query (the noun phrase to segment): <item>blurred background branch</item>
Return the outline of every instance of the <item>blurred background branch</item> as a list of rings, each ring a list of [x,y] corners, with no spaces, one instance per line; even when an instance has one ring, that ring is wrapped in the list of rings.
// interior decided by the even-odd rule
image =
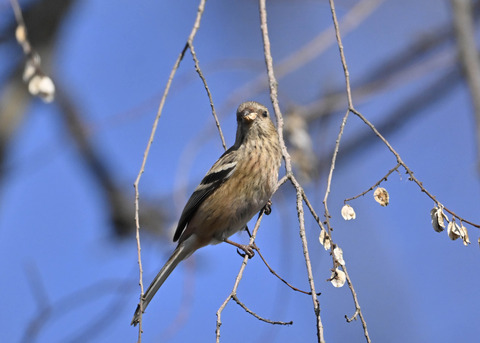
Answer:
[[[451,0],[453,15],[453,27],[458,53],[457,58],[462,70],[463,76],[468,85],[473,106],[476,125],[477,146],[479,171],[480,171],[480,67],[479,56],[475,36],[475,15],[478,11],[478,3],[475,10],[474,2],[470,0]]]

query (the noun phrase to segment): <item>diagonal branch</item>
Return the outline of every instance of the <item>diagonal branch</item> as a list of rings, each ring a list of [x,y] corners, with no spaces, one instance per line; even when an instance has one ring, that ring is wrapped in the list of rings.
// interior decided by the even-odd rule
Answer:
[[[234,300],[244,309],[250,314],[258,319],[271,324],[289,325],[293,322],[286,322],[274,321],[268,320],[258,315],[250,310],[242,303],[238,300],[237,295],[237,290],[240,282],[243,276],[244,271],[247,265],[249,257],[245,254],[242,264],[235,280],[233,288],[231,292],[219,308],[216,314],[217,318],[216,325],[216,343],[220,343],[220,328],[222,324],[221,318],[223,310],[225,309],[230,300]],[[249,245],[253,245],[262,219],[264,214],[264,210],[260,212],[250,238]]]
[[[255,244],[254,248],[257,252],[259,256],[262,260],[265,265],[269,270],[270,272],[291,289],[297,292],[299,292],[307,295],[311,295],[311,292],[307,292],[297,288],[292,285],[287,281],[280,276],[268,263],[265,259],[260,251],[260,250]],[[318,296],[321,293],[317,293]]]
[[[270,324],[277,325],[292,325],[294,321],[287,322],[277,321],[273,321],[262,317],[257,314],[251,310],[244,304],[238,299],[237,295],[232,295],[232,299],[241,307],[248,313],[250,314],[259,320]]]
[[[143,279],[143,271],[141,259],[140,229],[139,206],[139,186],[140,180],[145,168],[148,156],[156,131],[159,120],[174,77],[176,73],[188,47],[192,45],[195,36],[199,29],[202,16],[204,11],[206,0],[200,0],[200,4],[199,4],[196,18],[192,29],[188,38],[187,42],[178,57],[173,66],[168,79],[152,128],[150,136],[144,154],[141,166],[134,184],[135,194],[135,213],[136,233],[136,237],[138,257],[139,271],[140,299],[142,299],[144,294]],[[143,305],[141,300],[140,303],[140,313],[138,337],[138,343],[141,343],[142,327],[142,319]]]
[[[221,128],[215,109],[213,102],[212,96],[209,88],[207,84],[206,80],[200,67],[198,58],[194,49],[193,42],[189,42],[189,49],[192,55],[195,64],[195,68],[204,85],[204,87],[207,93],[209,99],[212,112],[221,140],[224,150],[227,150],[227,148],[223,134]]]
[[[379,180],[372,186],[368,189],[361,193],[353,197],[345,199],[344,202],[345,204],[349,201],[355,200],[356,199],[367,194],[369,192],[373,190],[380,185],[383,181],[387,181],[388,177],[394,172],[397,171],[398,173],[398,170],[401,165],[402,164],[397,163],[397,164],[395,167],[388,171],[388,173]]]
[[[368,119],[355,109],[352,108],[349,110],[362,120],[375,134],[387,147],[395,157],[397,161],[406,171],[409,176],[409,180],[414,181],[423,193],[424,193],[435,202],[436,205],[441,207],[453,216],[457,218],[461,221],[467,223],[472,226],[480,229],[480,225],[463,218],[451,210],[447,208],[438,201],[435,196],[424,187],[422,182],[417,178],[415,177],[414,173],[402,159],[399,154],[376,128]]]

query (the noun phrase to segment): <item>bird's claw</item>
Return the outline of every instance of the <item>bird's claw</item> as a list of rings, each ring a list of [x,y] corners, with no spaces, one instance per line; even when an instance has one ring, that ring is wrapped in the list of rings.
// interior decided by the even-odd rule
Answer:
[[[271,208],[272,203],[271,200],[268,200],[263,209],[265,214],[265,215],[269,215],[271,212],[272,211]]]
[[[252,245],[239,245],[237,248],[237,253],[242,257],[248,256],[249,259],[253,258],[255,254],[254,249]],[[239,250],[241,250],[245,253],[243,253]]]

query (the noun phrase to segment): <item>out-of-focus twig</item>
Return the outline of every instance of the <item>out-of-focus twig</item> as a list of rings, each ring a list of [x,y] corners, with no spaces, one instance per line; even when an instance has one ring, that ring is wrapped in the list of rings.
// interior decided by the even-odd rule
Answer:
[[[477,162],[480,168],[480,63],[476,45],[474,21],[472,12],[473,8],[472,0],[450,0],[453,11],[453,25],[456,39],[458,54],[458,59],[462,68],[464,76],[469,87],[471,99],[473,104],[474,114],[476,121],[477,155]]]
[[[44,73],[41,68],[41,62],[40,55],[33,49],[28,37],[27,30],[18,1],[16,0],[11,0],[12,7],[14,11],[16,22],[17,20],[17,27],[15,31],[15,38],[22,48],[26,58],[26,62],[23,74],[23,80],[28,86],[28,90],[30,94],[40,97],[43,101],[48,102],[53,101],[55,94],[55,86],[51,78]]]
[[[57,101],[61,109],[62,115],[65,120],[65,126],[69,133],[69,137],[73,138],[78,148],[80,156],[84,161],[86,166],[98,183],[99,187],[105,195],[109,218],[116,236],[121,237],[125,237],[133,232],[134,224],[133,220],[134,214],[131,204],[132,197],[126,194],[126,190],[116,184],[114,177],[113,168],[109,168],[107,160],[100,155],[99,149],[92,144],[89,133],[79,114],[73,100],[62,86],[57,93]],[[145,202],[142,207],[142,214],[145,220],[145,226],[149,228],[156,233],[164,232],[168,221],[168,215],[161,210],[161,207],[149,202]]]
[[[15,15],[10,18],[4,16],[6,21],[1,23],[6,24],[0,38],[0,44],[8,44],[12,47],[16,39],[15,34],[19,21],[24,28],[28,27],[28,41],[30,46],[34,46],[42,53],[43,61],[42,66],[49,71],[51,51],[64,18],[74,1],[75,0],[42,0],[26,3],[21,11],[17,1],[11,0]],[[25,86],[21,81],[24,67],[23,63],[24,59],[19,57],[19,49],[14,49],[14,58],[15,64],[8,70],[4,70],[5,78],[1,80],[5,82],[0,100],[0,180],[9,167],[5,165],[6,152],[13,136],[22,123],[25,113],[25,109],[28,105],[31,98]],[[8,2],[4,2],[6,12],[8,8]]]
[[[279,80],[300,68],[317,57],[335,43],[333,27],[329,27],[320,33],[313,39],[299,49],[295,50],[292,54],[279,61],[275,68],[275,73],[277,80]],[[340,24],[345,31],[345,33],[349,33],[359,26],[371,14],[379,7],[384,0],[362,0],[355,3],[355,4],[342,19]],[[221,113],[225,112],[243,99],[251,97],[254,94],[262,92],[270,86],[263,72],[254,79],[244,85],[233,92],[223,104]]]
[[[123,299],[126,295],[131,293],[132,284],[130,278],[126,279],[107,279],[101,280],[83,288],[71,292],[54,300],[50,301],[46,298],[47,294],[43,290],[44,286],[39,273],[36,269],[32,269],[32,264],[27,272],[30,277],[29,285],[30,285],[34,294],[38,293],[39,289],[43,292],[39,294],[40,299],[36,296],[38,307],[36,312],[24,332],[20,342],[25,343],[31,343],[37,341],[40,334],[52,321],[61,317],[66,316],[91,302],[97,301],[99,298],[110,297],[114,296],[105,307],[101,308],[87,321],[80,323],[83,328],[76,332],[70,334],[68,338],[64,338],[59,341],[66,342],[85,342],[90,341],[109,328],[115,321],[111,319],[128,303]]]

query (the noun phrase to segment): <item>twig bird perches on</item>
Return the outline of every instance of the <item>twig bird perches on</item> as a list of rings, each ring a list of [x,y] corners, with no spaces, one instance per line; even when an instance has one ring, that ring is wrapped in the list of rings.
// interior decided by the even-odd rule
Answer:
[[[142,300],[142,306],[138,305],[131,323],[135,326],[139,321],[141,309],[145,310],[155,294],[178,264],[198,249],[207,245],[226,242],[243,250],[250,256],[253,252],[251,247],[232,242],[228,238],[235,233],[243,229],[251,218],[265,206],[276,189],[278,178],[278,173],[281,162],[281,152],[277,131],[270,118],[266,107],[256,102],[250,101],[241,104],[237,110],[237,124],[236,139],[234,145],[225,152],[211,168],[190,197],[181,215],[173,240],[178,242],[176,249],[149,286]]]

